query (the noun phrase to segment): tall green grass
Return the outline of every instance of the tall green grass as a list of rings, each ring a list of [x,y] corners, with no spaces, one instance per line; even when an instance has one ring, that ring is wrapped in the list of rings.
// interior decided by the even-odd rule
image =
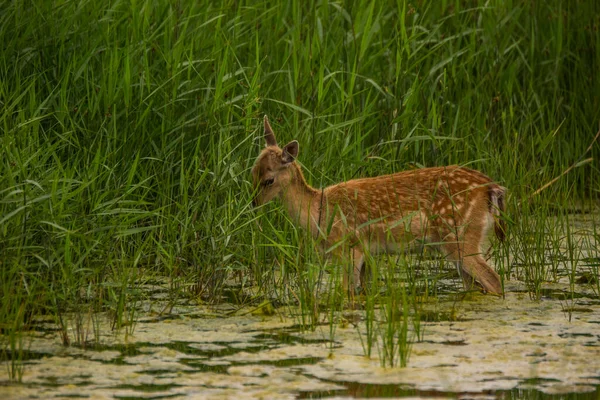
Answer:
[[[114,314],[115,328],[126,325],[125,314],[135,319],[135,301],[145,297],[136,284],[167,279],[173,296],[194,295],[201,301],[219,302],[226,281],[259,287],[259,296],[300,300],[312,325],[319,314],[315,275],[322,262],[277,205],[251,210],[249,169],[263,144],[259,117],[268,113],[281,143],[297,138],[308,181],[320,187],[345,179],[399,171],[411,167],[460,163],[481,169],[510,189],[509,208],[510,234],[496,262],[506,278],[524,278],[532,295],[539,295],[541,284],[554,278],[544,260],[548,235],[565,236],[563,225],[548,226],[548,218],[598,199],[600,146],[593,146],[586,162],[531,199],[531,193],[581,159],[597,130],[600,118],[599,43],[600,8],[596,1],[327,1],[120,1],[69,1],[0,1],[0,243],[0,327],[8,347],[19,347],[13,336],[40,314],[52,315],[65,330],[65,343],[85,343],[87,335],[69,339],[66,314],[75,311],[83,315],[107,309]],[[515,254],[525,262],[523,268],[508,261]]]

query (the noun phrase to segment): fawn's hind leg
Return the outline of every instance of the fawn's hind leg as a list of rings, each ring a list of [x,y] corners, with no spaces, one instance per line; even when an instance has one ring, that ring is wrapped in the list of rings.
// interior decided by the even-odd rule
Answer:
[[[447,258],[456,263],[462,278],[465,289],[469,290],[479,285],[485,291],[493,294],[502,295],[502,287],[500,277],[487,263],[480,252],[479,246],[469,243],[462,243],[458,241],[454,241],[446,243],[442,246]]]

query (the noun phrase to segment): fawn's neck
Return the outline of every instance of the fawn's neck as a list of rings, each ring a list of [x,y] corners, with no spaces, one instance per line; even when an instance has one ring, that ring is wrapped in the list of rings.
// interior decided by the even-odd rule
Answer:
[[[282,200],[288,212],[294,221],[299,224],[304,228],[316,234],[316,227],[317,219],[313,216],[318,215],[321,207],[322,198],[322,192],[311,187],[306,181],[299,165],[295,161],[289,166],[292,174],[289,187],[283,193]]]

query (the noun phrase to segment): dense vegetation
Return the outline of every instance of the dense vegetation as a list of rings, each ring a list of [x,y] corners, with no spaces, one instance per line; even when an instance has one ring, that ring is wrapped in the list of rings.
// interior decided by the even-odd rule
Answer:
[[[0,329],[6,334],[18,331],[33,315],[48,314],[58,318],[72,310],[113,310],[119,326],[137,299],[143,298],[142,283],[168,280],[175,296],[191,294],[201,301],[219,301],[225,280],[256,286],[256,296],[280,294],[279,289],[301,277],[311,256],[310,248],[276,205],[252,211],[249,170],[263,144],[261,117],[268,113],[280,141],[300,140],[300,160],[312,185],[323,186],[340,180],[418,167],[460,163],[480,169],[510,189],[508,247],[502,249],[499,263],[504,274],[526,279],[533,293],[556,273],[543,262],[549,243],[541,233],[550,230],[559,238],[566,237],[567,210],[589,210],[598,198],[600,145],[587,150],[600,126],[600,6],[597,1],[463,1],[195,1],[15,1],[0,1],[0,235]],[[532,193],[575,164],[574,168],[539,194]],[[558,215],[565,218],[549,226],[547,217]],[[509,254],[523,262],[517,268],[509,262]]]

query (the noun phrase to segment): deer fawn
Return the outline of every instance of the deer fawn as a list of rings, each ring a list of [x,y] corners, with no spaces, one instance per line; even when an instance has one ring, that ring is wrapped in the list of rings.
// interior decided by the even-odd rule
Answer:
[[[502,294],[500,276],[490,267],[482,256],[481,247],[490,229],[494,226],[497,237],[503,241],[505,229],[499,214],[504,211],[505,189],[480,172],[459,166],[425,168],[369,178],[351,180],[321,189],[315,189],[306,182],[300,166],[295,161],[299,151],[299,144],[295,140],[280,148],[265,114],[264,127],[266,146],[260,154],[252,170],[252,176],[255,189],[254,205],[261,205],[275,198],[281,199],[293,220],[311,233],[314,238],[323,237],[322,249],[330,249],[337,258],[353,264],[353,274],[344,273],[344,286],[350,290],[362,283],[365,254],[400,251],[414,241],[422,239],[434,244],[452,261],[456,263],[466,289],[478,286],[485,292]],[[347,244],[336,246],[341,240]]]

